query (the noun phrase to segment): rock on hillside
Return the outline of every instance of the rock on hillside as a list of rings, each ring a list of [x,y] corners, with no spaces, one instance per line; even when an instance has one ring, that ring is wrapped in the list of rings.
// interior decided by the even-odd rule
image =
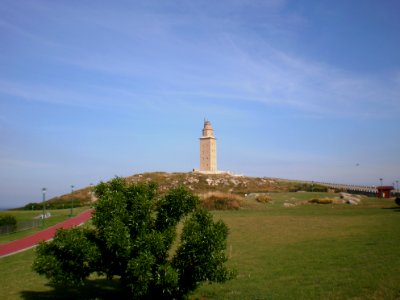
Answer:
[[[343,199],[344,202],[348,204],[355,205],[356,205],[360,204],[361,200],[359,196],[357,195],[352,195],[347,193],[341,192],[340,194],[340,198]]]

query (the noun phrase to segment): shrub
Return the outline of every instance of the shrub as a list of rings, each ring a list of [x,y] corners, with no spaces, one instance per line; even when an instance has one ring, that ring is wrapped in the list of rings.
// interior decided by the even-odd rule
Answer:
[[[320,204],[332,204],[333,202],[333,200],[331,199],[326,199],[328,198],[322,199],[314,198],[316,199],[312,199],[308,201],[309,203]]]
[[[260,194],[262,195],[257,195],[255,198],[256,201],[262,203],[268,203],[272,201],[272,197],[270,195]]]
[[[12,229],[12,231],[15,231],[17,226],[17,221],[15,217],[11,215],[6,214],[4,215],[0,215],[0,226],[10,226]]]
[[[328,190],[328,188],[324,186],[318,184],[314,184],[305,183],[301,184],[297,184],[289,189],[290,192],[304,191],[309,192],[327,192]]]
[[[59,230],[52,242],[39,244],[33,268],[36,272],[46,276],[53,284],[72,285],[82,285],[87,277],[94,272],[105,275],[110,279],[118,275],[122,284],[134,299],[183,299],[203,282],[224,282],[232,277],[233,273],[225,267],[226,258],[225,251],[228,228],[222,221],[214,222],[210,213],[198,207],[199,198],[182,187],[171,190],[159,199],[154,183],[129,184],[121,178],[117,178],[107,183],[102,183],[95,188],[98,200],[95,206],[95,212],[92,219],[94,225],[90,229],[81,227],[70,230]],[[176,237],[176,227],[185,216],[186,220],[183,226],[180,242],[175,254],[171,253],[171,247]]]
[[[243,199],[241,196],[229,193],[217,192],[209,192],[204,194],[200,195],[200,205],[204,208],[208,210],[236,210],[240,208]]]
[[[69,286],[78,286],[84,284],[84,279],[89,276],[93,269],[96,269],[97,265],[100,260],[100,251],[96,244],[95,232],[88,229],[77,227],[69,230],[61,229],[57,231],[53,241],[49,243],[42,242],[37,249],[37,256],[34,261],[33,268],[38,274],[45,275],[50,279],[50,283],[54,284],[65,283]]]
[[[400,197],[396,197],[395,202],[396,204],[400,206]]]

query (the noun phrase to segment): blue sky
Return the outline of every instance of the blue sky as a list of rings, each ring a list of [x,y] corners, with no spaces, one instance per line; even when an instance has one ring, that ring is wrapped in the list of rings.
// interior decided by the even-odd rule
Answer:
[[[359,184],[377,185],[382,177],[386,185],[400,179],[400,141],[399,137],[400,91],[400,5],[398,1],[286,1],[282,0],[180,1],[27,1],[3,0],[0,11],[0,206],[16,206],[41,199],[41,187],[47,187],[49,197],[69,193],[71,183],[78,188],[120,175],[124,176],[150,171],[188,171],[199,166],[199,139],[205,116],[212,122],[218,141],[218,168],[239,174]]]

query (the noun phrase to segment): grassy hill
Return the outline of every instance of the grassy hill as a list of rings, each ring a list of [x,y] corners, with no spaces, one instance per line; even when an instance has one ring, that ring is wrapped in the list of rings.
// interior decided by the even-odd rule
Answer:
[[[137,174],[126,178],[131,182],[148,182],[152,181],[158,184],[160,192],[162,192],[171,188],[183,185],[197,194],[201,194],[206,192],[215,191],[238,194],[243,194],[253,192],[267,192],[288,191],[289,189],[294,187],[294,182],[278,179],[241,176],[236,176],[228,174],[212,174],[190,173],[176,173],[155,172],[151,173]]]
[[[263,192],[282,192],[303,190],[310,191],[311,185],[303,183],[281,179],[263,177],[263,178],[258,177],[238,176],[227,174],[218,174],[182,173],[151,172],[127,176],[126,180],[133,183],[142,182],[154,182],[158,184],[160,194],[171,188],[183,185],[190,190],[199,195],[211,192],[221,192],[227,194],[236,194],[243,195],[248,193]],[[46,208],[59,209],[70,207],[73,199],[75,206],[83,206],[90,205],[96,199],[92,194],[92,187],[86,187],[71,193],[59,196],[46,201]],[[20,209],[42,209],[42,203],[30,203]],[[313,189],[315,191],[327,189],[314,184]]]

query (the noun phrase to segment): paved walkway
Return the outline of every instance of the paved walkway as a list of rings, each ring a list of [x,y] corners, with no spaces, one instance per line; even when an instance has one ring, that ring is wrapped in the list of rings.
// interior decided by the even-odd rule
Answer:
[[[63,222],[57,224],[53,226],[31,235],[24,238],[6,243],[0,245],[0,257],[11,255],[31,248],[37,245],[41,241],[45,241],[49,240],[53,238],[58,228],[68,228],[79,225],[85,222],[91,218],[92,214],[92,209],[89,209],[78,215]]]

